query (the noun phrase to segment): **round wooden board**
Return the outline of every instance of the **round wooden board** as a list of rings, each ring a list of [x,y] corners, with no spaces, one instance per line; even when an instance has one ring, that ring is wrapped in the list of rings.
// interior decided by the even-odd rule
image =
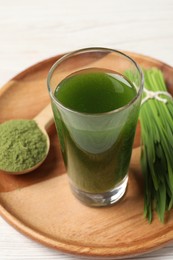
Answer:
[[[129,173],[129,180],[128,189],[125,195],[121,201],[113,206],[104,208],[90,208],[83,205],[72,195],[68,185],[68,181],[61,155],[59,147],[57,135],[53,125],[49,131],[51,143],[51,149],[48,157],[41,167],[33,172],[22,176],[14,176],[5,174],[0,171],[0,212],[2,216],[17,229],[29,237],[46,245],[62,251],[80,256],[91,256],[101,258],[121,258],[136,255],[153,250],[162,246],[167,242],[173,240],[173,217],[171,213],[165,224],[161,224],[155,214],[151,225],[143,218],[143,179],[140,171],[139,160],[140,153],[139,142],[140,130],[138,126]],[[7,83],[0,91],[0,123],[7,120],[17,118],[32,118],[46,106],[49,102],[49,97],[46,85],[46,79],[48,71],[52,64],[61,56],[57,56],[34,65],[18,75]],[[161,62],[151,58],[132,53],[127,53],[133,58],[143,67],[158,67],[163,71],[169,91],[173,94],[173,68]]]

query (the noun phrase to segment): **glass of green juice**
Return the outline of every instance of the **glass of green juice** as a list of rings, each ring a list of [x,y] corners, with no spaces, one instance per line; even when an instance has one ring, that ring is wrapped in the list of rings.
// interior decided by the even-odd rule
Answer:
[[[143,75],[141,69],[134,60],[125,54],[116,50],[105,48],[86,48],[69,53],[62,57],[53,65],[48,74],[48,90],[50,95],[54,117],[64,162],[66,167],[72,192],[80,201],[89,206],[104,206],[112,204],[116,202],[124,195],[127,188],[128,180],[128,170],[141,101],[143,86]],[[129,71],[133,78],[133,83],[129,80],[128,75]]]

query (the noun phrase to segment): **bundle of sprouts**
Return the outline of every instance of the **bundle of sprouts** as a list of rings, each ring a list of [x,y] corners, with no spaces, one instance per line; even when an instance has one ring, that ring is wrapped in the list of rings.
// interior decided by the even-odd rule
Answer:
[[[155,68],[143,70],[144,74],[144,92],[139,116],[141,128],[141,166],[144,179],[144,214],[150,223],[153,217],[153,210],[156,211],[161,222],[164,222],[165,216],[165,212],[169,211],[173,206],[173,100],[171,96],[168,92],[165,84],[163,75],[161,71]],[[127,77],[132,77],[129,72]]]

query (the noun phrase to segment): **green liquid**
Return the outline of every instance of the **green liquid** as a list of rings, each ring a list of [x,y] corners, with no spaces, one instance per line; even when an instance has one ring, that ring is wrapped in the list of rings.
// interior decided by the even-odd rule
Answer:
[[[87,69],[71,75],[60,83],[57,87],[54,94],[56,98],[63,106],[57,106],[53,103],[53,108],[55,120],[65,164],[67,168],[67,171],[73,186],[83,191],[93,193],[100,193],[112,190],[127,174],[138,115],[139,109],[139,102],[138,100],[132,105],[125,109],[116,112],[108,113],[126,105],[134,99],[136,95],[135,87],[121,75],[107,71],[92,69]],[[65,107],[72,110],[63,109]],[[77,113],[73,111],[82,112]]]
[[[74,74],[62,81],[56,90],[55,95],[58,101],[66,107],[79,112],[90,113],[101,113],[111,111],[119,108],[125,105],[131,101],[136,95],[136,91],[133,85],[128,82],[122,75],[110,73],[107,73],[92,69],[84,70],[79,73]]]

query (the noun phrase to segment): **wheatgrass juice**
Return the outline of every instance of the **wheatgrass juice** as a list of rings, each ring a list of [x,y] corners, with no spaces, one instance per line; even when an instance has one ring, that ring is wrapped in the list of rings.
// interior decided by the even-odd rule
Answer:
[[[125,77],[118,73],[106,70],[94,68],[90,68],[71,74],[60,83],[54,91],[54,96],[60,105],[58,109],[54,103],[53,106],[54,116],[66,168],[72,185],[79,190],[94,194],[107,192],[112,190],[124,179],[127,174],[131,153],[139,109],[139,105],[137,101],[127,109],[123,108],[129,105],[135,98],[137,94],[135,86],[126,79]],[[116,117],[112,112],[117,110]]]

